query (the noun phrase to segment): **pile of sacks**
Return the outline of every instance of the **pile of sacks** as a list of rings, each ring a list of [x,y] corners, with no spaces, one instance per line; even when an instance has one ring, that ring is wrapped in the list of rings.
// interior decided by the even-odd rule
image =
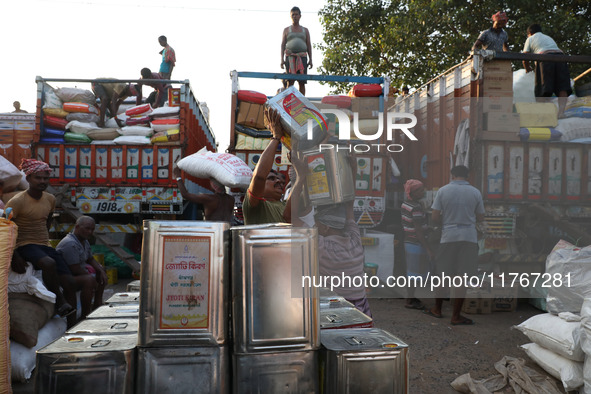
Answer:
[[[585,97],[578,97],[570,99],[566,107],[563,118],[558,120],[558,126],[556,127],[562,134],[561,141],[565,141],[579,143],[591,143],[591,96]]]
[[[96,105],[96,98],[91,91],[75,88],[63,88],[53,89],[47,84],[44,89],[43,124],[40,143],[77,143],[106,145],[111,144],[148,144],[180,141],[180,126],[180,107],[165,107],[154,109],[149,104],[145,104],[128,108],[122,105],[117,118],[125,125],[120,128],[115,118],[107,120],[104,128],[98,127],[99,111]]]
[[[547,302],[548,313],[535,316],[516,326],[533,342],[521,346],[531,358],[548,373],[561,381],[566,391],[576,390],[591,394],[591,246],[580,248],[574,246],[565,241],[560,241],[548,257],[546,271],[555,279],[560,277],[563,285],[559,286],[554,282],[548,293]]]

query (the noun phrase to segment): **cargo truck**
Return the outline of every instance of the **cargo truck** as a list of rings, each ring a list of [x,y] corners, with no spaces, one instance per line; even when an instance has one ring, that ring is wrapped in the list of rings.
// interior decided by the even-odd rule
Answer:
[[[248,95],[253,92],[240,90],[239,78],[272,79],[280,81],[286,78],[286,74],[277,73],[247,72],[231,71],[232,83],[230,142],[228,151],[243,159],[253,170],[256,165],[272,134],[264,128],[263,114],[264,97],[258,104],[256,99],[249,99]],[[383,222],[387,201],[387,180],[390,176],[387,151],[383,150],[379,152],[366,152],[356,155],[358,163],[358,172],[356,178],[355,216],[358,223],[362,228],[375,228]],[[336,82],[379,85],[380,96],[372,97],[372,102],[375,106],[374,110],[383,112],[388,98],[389,81],[388,77],[342,76],[313,75],[290,75],[289,79],[312,81],[331,81]],[[282,147],[276,152],[273,168],[287,176],[289,163],[286,157],[286,149]],[[323,102],[321,98],[308,98],[312,104],[318,108],[321,112],[326,109],[334,109],[338,107]],[[326,113],[330,131],[337,133],[338,123]],[[236,190],[237,207],[241,207],[241,203],[244,193]]]
[[[183,157],[196,152],[204,147],[211,151],[216,151],[216,139],[188,80],[180,81],[170,81],[169,100],[171,106],[179,106],[179,125],[180,141],[143,145],[85,144],[60,144],[41,142],[40,137],[45,131],[43,112],[46,92],[53,87],[48,83],[75,83],[78,88],[90,89],[91,80],[53,79],[37,77],[37,106],[31,156],[48,163],[52,169],[50,183],[56,189],[64,192],[69,200],[83,214],[94,215],[105,214],[114,225],[105,229],[115,232],[141,232],[141,219],[161,215],[179,215],[183,213],[183,201],[172,173],[173,164]],[[191,193],[205,192],[209,182],[187,176],[185,183]],[[139,80],[118,80],[118,82],[137,83]]]
[[[483,51],[477,53],[418,88],[410,95],[398,98],[389,111],[414,114],[418,122],[412,131],[419,141],[412,141],[398,134],[397,141],[405,148],[397,157],[403,180],[414,178],[422,181],[428,191],[428,199],[432,201],[437,189],[450,181],[450,170],[453,165],[464,164],[471,168],[470,182],[482,192],[486,210],[485,238],[481,250],[491,252],[495,259],[515,272],[526,263],[532,263],[542,269],[547,255],[558,239],[563,238],[580,245],[591,245],[591,145],[560,141],[555,132],[562,126],[538,124],[535,129],[531,127],[549,114],[529,113],[519,101],[523,91],[513,91],[513,77],[512,61],[534,60],[591,63],[591,56],[544,55]],[[591,136],[591,119],[587,119],[589,130]]]

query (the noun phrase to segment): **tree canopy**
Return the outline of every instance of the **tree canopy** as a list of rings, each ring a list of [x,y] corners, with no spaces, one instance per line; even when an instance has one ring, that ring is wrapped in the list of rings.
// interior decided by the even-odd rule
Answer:
[[[499,10],[505,11],[509,18],[506,30],[509,36],[510,51],[520,52],[526,39],[526,28],[533,23],[540,23],[544,33],[550,35],[564,52],[571,55],[591,55],[591,3],[587,0],[516,0],[512,1],[486,0],[463,1],[457,0],[327,0],[325,7],[319,12],[323,29],[323,43],[317,46],[325,55],[319,71],[324,74],[347,75],[389,76],[396,87],[404,86],[417,87],[468,57],[470,49],[481,31],[492,27],[491,16]],[[587,64],[571,64],[571,77],[576,76],[591,66]],[[343,92],[347,87],[331,83],[336,92]]]

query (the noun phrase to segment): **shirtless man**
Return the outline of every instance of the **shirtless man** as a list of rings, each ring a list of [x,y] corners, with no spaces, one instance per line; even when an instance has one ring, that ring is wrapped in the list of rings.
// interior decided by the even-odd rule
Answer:
[[[134,85],[117,82],[109,83],[93,82],[91,85],[93,91],[96,97],[100,98],[100,116],[98,126],[103,127],[105,122],[105,116],[107,108],[108,108],[112,117],[114,117],[120,128],[126,125],[117,117],[118,110],[120,106],[127,97],[134,96],[138,97],[138,91]]]
[[[285,28],[283,32],[281,47],[281,69],[285,67],[287,74],[307,74],[307,68],[312,69],[312,48],[310,36],[308,29],[300,25],[301,12],[298,7],[293,7],[290,12],[292,21],[292,25]],[[300,93],[305,96],[305,87],[306,81],[298,81]],[[289,86],[293,85],[295,81],[290,79]]]
[[[215,194],[206,194],[204,193],[196,194],[188,192],[181,177],[181,171],[178,167],[174,167],[173,173],[175,177],[183,198],[192,202],[203,205],[205,212],[205,220],[210,221],[232,222],[235,199],[226,193],[225,187],[214,179],[210,179],[210,184]]]

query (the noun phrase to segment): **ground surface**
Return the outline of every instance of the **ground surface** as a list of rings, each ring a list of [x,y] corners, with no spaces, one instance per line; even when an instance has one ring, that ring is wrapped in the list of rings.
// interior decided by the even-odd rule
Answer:
[[[443,319],[437,319],[423,314],[419,311],[405,308],[403,299],[391,298],[370,298],[370,306],[373,314],[375,326],[394,334],[409,345],[410,363],[409,379],[410,383],[409,394],[436,394],[458,393],[449,386],[456,377],[469,372],[473,378],[482,379],[496,374],[493,364],[504,356],[512,356],[528,360],[528,365],[544,372],[532,362],[518,346],[529,342],[526,336],[511,327],[536,314],[543,313],[526,303],[519,303],[516,312],[498,312],[486,315],[467,315],[475,321],[475,326],[450,326],[451,307],[449,302],[443,302]],[[14,393],[27,394],[34,392],[34,385],[32,381],[26,384],[13,384]],[[109,286],[115,293],[125,291],[127,279],[114,286]],[[430,305],[430,300],[426,300],[426,304]]]
[[[526,303],[519,303],[516,312],[500,312],[484,315],[466,315],[476,323],[471,326],[452,326],[450,322],[451,306],[448,301],[443,304],[443,319],[438,319],[424,314],[419,311],[404,308],[405,301],[401,299],[370,299],[370,305],[374,318],[375,326],[394,334],[409,345],[410,363],[410,393],[428,394],[433,393],[443,394],[457,393],[449,384],[459,376],[469,372],[473,378],[484,379],[497,374],[493,364],[506,355],[525,359],[530,366],[543,373],[518,346],[530,342],[520,331],[511,328],[541,311]],[[426,305],[431,305],[430,300],[426,300]]]

